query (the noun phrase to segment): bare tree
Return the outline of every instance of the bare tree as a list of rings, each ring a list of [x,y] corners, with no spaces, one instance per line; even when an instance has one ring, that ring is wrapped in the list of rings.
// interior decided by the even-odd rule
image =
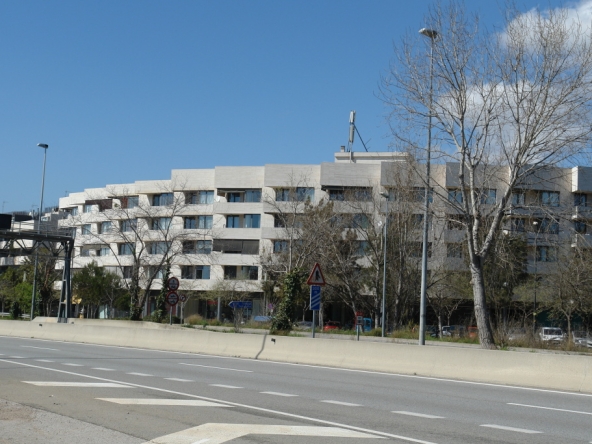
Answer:
[[[395,47],[395,57],[388,76],[383,79],[382,97],[392,108],[391,121],[395,137],[417,155],[422,153],[429,123],[433,123],[435,158],[437,162],[447,161],[455,163],[457,182],[453,191],[448,184],[436,184],[435,189],[452,209],[466,218],[466,239],[480,342],[485,349],[495,347],[485,294],[484,269],[504,217],[511,205],[513,191],[522,184],[530,184],[544,177],[549,166],[568,161],[588,148],[591,132],[592,52],[589,30],[562,9],[521,14],[514,9],[508,9],[506,27],[502,33],[482,32],[477,18],[466,17],[462,3],[451,1],[446,7],[436,6],[426,15],[426,26],[438,32],[438,37],[428,41],[427,52],[419,42],[420,36],[410,36]]]

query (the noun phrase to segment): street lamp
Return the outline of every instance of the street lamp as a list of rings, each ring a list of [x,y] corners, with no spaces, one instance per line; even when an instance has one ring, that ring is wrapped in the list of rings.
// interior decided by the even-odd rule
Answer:
[[[390,198],[390,194],[385,191],[380,193],[381,196],[385,198],[385,220],[383,238],[383,252],[384,256],[383,261],[383,281],[382,304],[381,329],[381,336],[385,338],[385,318],[386,284],[386,276],[387,254],[387,233],[389,212],[388,211],[388,203]]]
[[[419,345],[425,345],[426,317],[426,302],[427,280],[428,233],[429,202],[430,196],[430,169],[431,147],[431,137],[433,106],[433,54],[434,42],[438,35],[438,32],[432,29],[422,28],[419,33],[429,38],[430,42],[429,102],[428,117],[428,136],[426,158],[426,170],[424,206],[423,235],[421,272],[420,318],[419,339]]]
[[[43,206],[44,189],[45,173],[46,163],[46,159],[48,144],[40,143],[36,145],[44,149],[44,157],[42,175],[41,195],[38,216],[38,222],[37,233],[40,234],[42,212]],[[33,321],[35,309],[35,303],[37,287],[38,256],[38,251],[39,245],[37,245],[35,256],[34,270],[33,285],[30,317],[30,321]]]
[[[537,294],[537,257],[538,253],[537,248],[538,228],[539,222],[535,220],[532,223],[534,227],[535,232],[534,241],[534,287],[533,310],[533,335],[536,335],[536,316]]]

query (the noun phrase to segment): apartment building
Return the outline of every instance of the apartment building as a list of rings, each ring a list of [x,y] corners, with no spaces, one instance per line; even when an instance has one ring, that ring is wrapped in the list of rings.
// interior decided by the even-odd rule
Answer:
[[[226,281],[254,301],[254,312],[260,311],[262,272],[259,254],[281,250],[285,242],[285,230],[279,225],[277,215],[283,205],[288,206],[291,200],[310,200],[313,204],[325,199],[340,202],[353,190],[355,196],[380,196],[381,192],[389,194],[388,202],[383,199],[377,211],[381,213],[398,211],[397,190],[404,188],[416,195],[414,209],[420,219],[423,212],[424,181],[416,168],[410,168],[411,159],[404,153],[353,153],[342,150],[334,155],[334,161],[315,165],[269,165],[250,167],[216,167],[212,169],[193,169],[173,170],[170,179],[117,184],[70,194],[60,199],[59,208],[70,215],[59,224],[77,228],[73,270],[78,269],[93,261],[129,279],[134,257],[141,249],[143,254],[142,271],[155,292],[161,287],[163,252],[174,251],[171,271],[180,281],[180,292],[188,290],[206,292]],[[592,217],[589,202],[592,195],[592,167],[550,168],[520,186],[512,195],[512,204],[503,225],[504,232],[524,233],[529,242],[529,272],[538,261],[538,272],[544,272],[544,264],[557,259],[557,249],[566,245],[587,244],[588,223]],[[431,184],[433,189],[429,268],[443,265],[459,269],[466,266],[462,255],[463,230],[462,222],[455,207],[463,199],[458,184],[458,163],[432,165]],[[505,192],[504,168],[498,167],[494,174],[483,175],[482,204],[494,206]],[[148,302],[145,313],[152,311]]]

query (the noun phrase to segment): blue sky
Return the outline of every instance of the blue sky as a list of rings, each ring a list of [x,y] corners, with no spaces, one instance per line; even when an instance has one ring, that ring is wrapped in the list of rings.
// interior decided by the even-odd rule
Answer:
[[[357,126],[370,151],[388,151],[390,142],[383,104],[377,97],[380,76],[388,69],[393,43],[424,26],[423,16],[432,2],[424,0],[207,1],[95,0],[58,1],[6,0],[0,3],[0,148],[2,164],[0,175],[0,205],[4,211],[28,210],[39,205],[43,152],[36,143],[48,143],[44,206],[56,205],[65,193],[117,183],[170,178],[170,169],[277,163],[310,163],[331,162],[340,145],[347,145],[349,110],[357,110]],[[467,7],[481,15],[486,26],[503,25],[499,3],[491,0],[467,0]],[[559,1],[519,0],[520,10],[559,5]],[[357,139],[353,151],[364,150]]]

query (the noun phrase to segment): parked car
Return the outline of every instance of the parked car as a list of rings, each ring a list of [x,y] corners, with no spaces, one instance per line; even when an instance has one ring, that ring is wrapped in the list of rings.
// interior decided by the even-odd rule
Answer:
[[[526,338],[527,333],[525,328],[513,328],[508,331],[508,340],[513,341],[518,340],[522,340]]]
[[[573,331],[572,334],[574,344],[579,345],[577,346],[592,348],[592,336],[587,333],[588,332],[582,331]]]
[[[541,341],[549,343],[559,343],[564,340],[564,336],[563,332],[561,328],[553,327],[542,327],[539,331],[539,336]]]
[[[295,328],[299,330],[307,330],[312,329],[312,322],[308,321],[300,321],[295,324]]]
[[[465,328],[464,326],[456,325],[451,325],[447,326],[443,326],[442,329],[442,336],[445,337],[464,337],[465,333]]]
[[[340,329],[341,325],[340,322],[336,321],[327,321],[324,325],[323,330],[326,331],[336,330]]]

